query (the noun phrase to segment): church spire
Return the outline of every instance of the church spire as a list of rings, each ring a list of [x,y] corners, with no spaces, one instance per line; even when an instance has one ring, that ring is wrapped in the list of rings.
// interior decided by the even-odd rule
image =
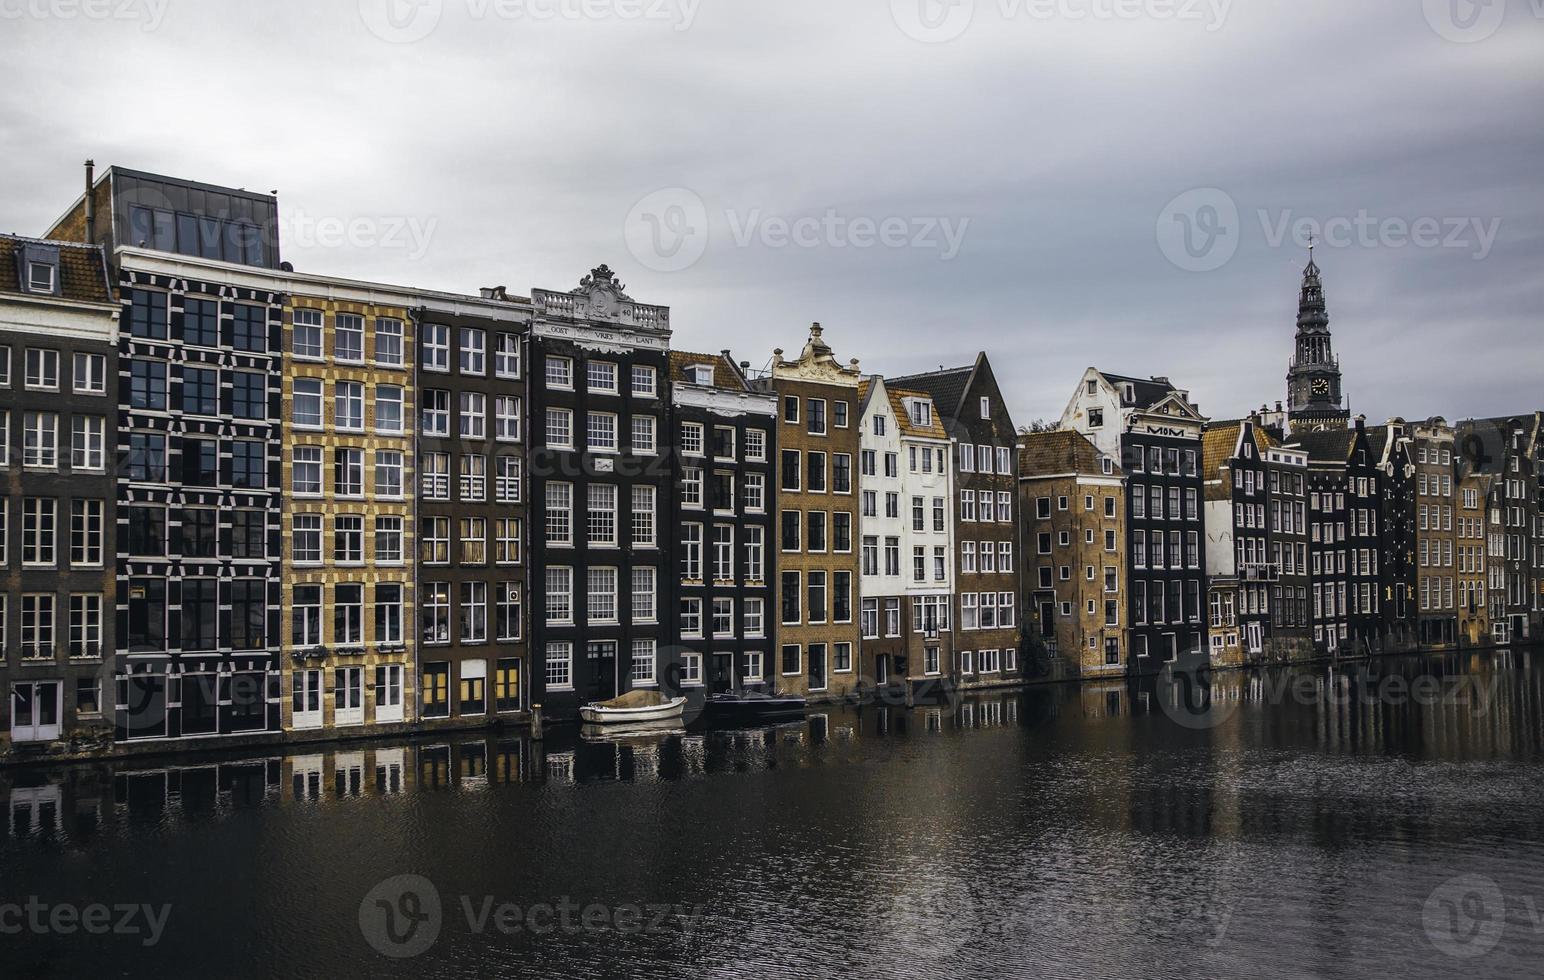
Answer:
[[[1340,367],[1333,352],[1327,309],[1320,272],[1313,255],[1313,243],[1310,239],[1308,262],[1302,272],[1294,356],[1289,367],[1288,380],[1289,419],[1298,428],[1343,424],[1349,415],[1343,404]]]
[[[1308,265],[1304,269],[1299,301],[1298,328],[1300,334],[1304,332],[1328,333],[1328,322],[1327,308],[1319,269],[1313,257],[1313,244],[1310,238]]]

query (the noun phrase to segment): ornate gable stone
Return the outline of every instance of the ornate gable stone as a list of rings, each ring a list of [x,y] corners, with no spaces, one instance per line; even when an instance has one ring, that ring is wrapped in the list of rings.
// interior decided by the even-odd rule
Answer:
[[[812,325],[809,337],[799,358],[794,361],[784,360],[782,348],[775,349],[772,369],[774,379],[807,381],[840,385],[857,388],[861,378],[859,362],[856,358],[850,360],[847,366],[840,365],[830,347],[824,342],[822,325],[817,322]]]

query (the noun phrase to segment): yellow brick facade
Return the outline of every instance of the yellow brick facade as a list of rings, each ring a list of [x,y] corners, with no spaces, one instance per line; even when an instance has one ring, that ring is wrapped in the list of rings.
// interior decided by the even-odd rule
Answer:
[[[405,308],[294,295],[284,314],[283,467],[286,506],[283,518],[283,600],[281,669],[284,675],[284,730],[359,728],[413,721],[417,718],[415,564],[417,541],[414,513],[416,478],[413,435],[418,423],[413,371],[416,350],[412,317]],[[308,586],[321,586],[320,646],[326,656],[315,657],[315,648],[295,645],[296,591]],[[338,587],[362,584],[361,643],[341,645],[336,635]],[[401,586],[400,644],[382,645],[378,636],[376,603],[382,585]],[[352,381],[364,386],[364,430],[339,432],[337,385]],[[296,425],[295,383],[312,378],[322,382],[322,424],[320,429]],[[364,319],[363,363],[340,362],[336,355],[338,318],[349,313]],[[363,450],[363,496],[339,498],[336,450]],[[362,667],[362,710],[339,724],[337,699],[338,669]],[[321,449],[321,495],[295,494],[295,451],[313,447]],[[362,518],[363,561],[338,562],[336,554],[339,515]],[[320,563],[296,561],[296,519],[312,515],[321,516]],[[305,317],[322,316],[323,353],[320,359],[295,355],[296,312]],[[382,434],[377,427],[377,391],[382,386],[400,387],[402,396],[400,433]],[[401,667],[401,718],[377,706],[377,667]],[[377,494],[377,454],[382,451],[401,453],[401,496]],[[377,554],[377,517],[401,520],[400,559],[394,563]],[[400,350],[395,363],[380,364],[377,328],[383,319],[401,323]],[[297,724],[296,695],[299,671],[321,670],[320,722],[316,720],[309,691],[300,692],[305,711]]]

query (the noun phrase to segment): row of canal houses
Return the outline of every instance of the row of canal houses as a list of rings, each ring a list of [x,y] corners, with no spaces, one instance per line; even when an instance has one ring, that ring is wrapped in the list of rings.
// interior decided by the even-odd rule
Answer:
[[[0,237],[1,672],[10,695],[0,716],[0,746],[11,756],[233,745],[527,722],[538,704],[547,718],[574,718],[581,704],[645,686],[673,692],[791,691],[816,699],[927,694],[1040,680],[1146,673],[1192,657],[1227,665],[1395,649],[1535,639],[1540,631],[1540,414],[1465,424],[1350,421],[1344,410],[1316,265],[1306,270],[1287,409],[1213,422],[1169,380],[1087,371],[1054,428],[1019,432],[985,353],[963,367],[904,377],[874,375],[837,355],[816,323],[797,352],[774,350],[769,367],[673,347],[669,308],[636,302],[605,265],[568,289],[462,295],[298,272],[281,259],[275,197],[116,168],[96,176],[88,164],[86,191],[42,238]]]

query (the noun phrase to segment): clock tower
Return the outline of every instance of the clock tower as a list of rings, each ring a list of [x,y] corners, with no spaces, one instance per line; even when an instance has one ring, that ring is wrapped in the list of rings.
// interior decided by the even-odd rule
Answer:
[[[1339,364],[1333,352],[1320,271],[1313,259],[1310,245],[1310,259],[1304,270],[1300,297],[1295,349],[1288,373],[1288,417],[1292,430],[1331,428],[1346,428],[1350,412],[1344,405]]]

